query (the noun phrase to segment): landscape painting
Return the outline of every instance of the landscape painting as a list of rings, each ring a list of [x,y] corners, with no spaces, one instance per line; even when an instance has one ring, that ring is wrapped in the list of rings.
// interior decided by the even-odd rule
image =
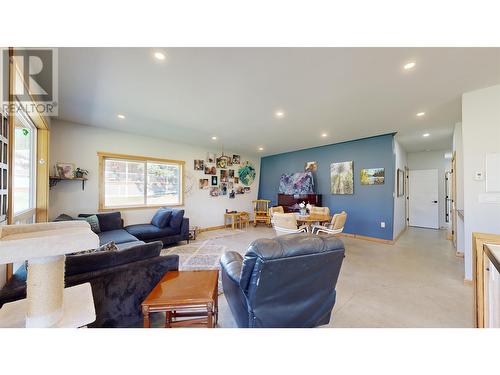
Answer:
[[[370,169],[362,169],[361,172],[361,184],[364,185],[379,185],[384,184],[385,176],[385,169],[383,168],[374,168]]]
[[[344,194],[354,194],[353,161],[345,161],[347,162],[332,163],[330,167],[331,177],[331,193],[343,195]]]

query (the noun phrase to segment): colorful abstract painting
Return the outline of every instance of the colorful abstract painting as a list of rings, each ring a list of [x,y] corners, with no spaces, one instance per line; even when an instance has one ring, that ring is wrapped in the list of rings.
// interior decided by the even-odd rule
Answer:
[[[254,181],[256,176],[256,172],[254,167],[250,162],[246,161],[239,169],[238,171],[239,179],[242,184],[246,186],[250,186]]]
[[[280,179],[279,192],[281,194],[295,195],[296,194],[310,194],[314,193],[314,183],[313,176],[311,172],[299,172],[301,173],[285,174],[281,175]]]
[[[331,194],[354,194],[353,161],[345,161],[347,162],[332,163],[330,167],[331,177]]]

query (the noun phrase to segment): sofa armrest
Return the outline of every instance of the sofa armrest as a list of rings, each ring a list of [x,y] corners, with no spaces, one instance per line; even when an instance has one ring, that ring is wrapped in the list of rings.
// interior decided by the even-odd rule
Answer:
[[[184,217],[181,224],[181,231],[180,233],[182,238],[186,240],[189,239],[189,218],[186,218]]]
[[[241,276],[241,272],[243,260],[243,257],[239,253],[232,251],[223,254],[220,261],[221,267],[223,272],[224,272],[228,275],[230,279],[239,285]]]

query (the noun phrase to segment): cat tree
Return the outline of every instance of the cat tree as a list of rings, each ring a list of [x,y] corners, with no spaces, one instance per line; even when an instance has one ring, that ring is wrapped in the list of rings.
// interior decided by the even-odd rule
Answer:
[[[27,295],[26,299],[4,304],[0,312],[0,327],[18,327],[22,326],[35,328],[58,327],[80,327],[95,321],[95,312],[90,284],[86,283],[69,288],[64,288],[64,276],[65,254],[96,248],[99,244],[98,236],[92,232],[88,223],[84,221],[60,222],[0,226],[0,264],[28,261],[27,284]]]

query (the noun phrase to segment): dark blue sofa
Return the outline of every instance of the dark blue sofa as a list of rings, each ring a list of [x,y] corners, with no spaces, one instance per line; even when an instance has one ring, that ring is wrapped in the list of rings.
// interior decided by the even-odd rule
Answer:
[[[162,228],[151,223],[147,224],[138,224],[123,227],[123,221],[120,212],[102,213],[95,214],[98,219],[101,232],[97,233],[99,237],[101,246],[112,241],[120,248],[125,248],[138,241],[144,243],[160,241],[165,245],[176,243],[184,240],[189,242],[189,219],[184,217],[184,210],[178,209],[173,209],[163,208],[159,210],[165,211],[170,213],[168,220],[158,224],[164,225]],[[80,218],[91,216],[93,214],[79,214]],[[71,217],[64,215],[63,219],[71,220]]]
[[[146,244],[140,241],[129,242],[129,247],[123,247],[116,251],[110,252],[106,251],[79,255],[70,255],[66,256],[65,277],[65,285],[68,287],[90,282],[96,311],[96,320],[88,327],[142,327],[142,317],[141,304],[150,292],[156,285],[166,272],[178,270],[179,259],[177,255],[159,256],[163,246],[160,241]],[[15,301],[26,297],[26,269],[23,265],[0,291],[0,308],[5,303]]]
[[[189,219],[184,217],[184,210],[176,209],[162,208],[157,211],[150,224],[137,224],[124,227],[125,230],[131,235],[144,242],[161,241],[166,245],[176,243],[185,240],[189,243]],[[160,212],[166,214],[160,219],[156,219]]]

